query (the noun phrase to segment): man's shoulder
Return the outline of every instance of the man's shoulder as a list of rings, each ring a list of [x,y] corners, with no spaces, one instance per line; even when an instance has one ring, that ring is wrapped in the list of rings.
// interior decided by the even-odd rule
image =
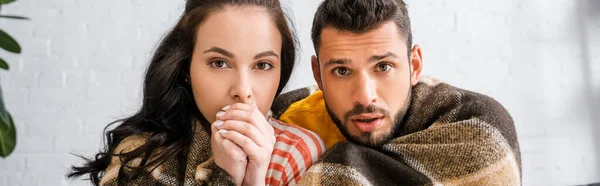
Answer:
[[[279,96],[275,97],[275,101],[274,99],[270,109],[273,114],[273,117],[278,118],[285,112],[289,110],[291,106],[295,104],[296,103],[305,101],[306,99],[310,97],[316,92],[320,89],[315,85],[316,86],[312,86],[296,89],[279,95]]]
[[[315,125],[323,127],[326,126],[323,121],[327,121],[329,116],[326,111],[323,94],[323,92],[319,90],[315,90],[315,91],[301,99],[289,104],[285,110],[281,112],[277,119],[290,124],[295,125],[314,131]]]
[[[502,104],[492,97],[475,91],[457,87],[432,77],[425,76],[420,78],[419,83],[414,87],[413,94],[417,94],[412,97],[423,102],[437,102],[435,103],[445,102],[452,105],[446,105],[448,106],[455,105],[461,107],[462,113],[473,114],[482,114],[482,112],[495,112],[495,116],[501,113],[505,116],[510,117]]]
[[[296,102],[292,103],[286,111],[285,114],[310,113],[319,112],[321,112],[325,110],[325,108],[323,92],[319,90],[317,90],[305,98]]]
[[[514,121],[509,112],[501,103],[490,96],[464,89],[458,88],[430,77],[425,77],[420,80],[413,90],[413,103],[411,106],[411,112],[404,133],[408,134],[423,130],[434,123],[422,121],[434,121],[438,123],[451,123],[481,127],[486,127],[485,131],[494,131],[499,132],[513,150],[519,163],[520,161],[520,153],[517,134]]]
[[[294,90],[280,95],[274,100],[271,110],[275,118],[280,118],[284,113],[289,114],[289,113],[304,112],[314,112],[320,110],[324,105],[324,101],[322,93],[317,86],[311,86]]]

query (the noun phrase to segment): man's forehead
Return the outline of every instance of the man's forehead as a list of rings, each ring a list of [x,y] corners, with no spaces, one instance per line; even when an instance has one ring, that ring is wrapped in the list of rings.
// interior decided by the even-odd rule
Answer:
[[[380,26],[376,28],[363,33],[357,33],[349,31],[343,30],[338,29],[330,26],[323,28],[321,35],[321,45],[343,41],[350,40],[358,40],[362,41],[367,40],[390,40],[393,38],[397,40],[402,40],[401,36],[399,33],[397,28],[393,22],[388,22],[390,23],[385,23]]]
[[[354,33],[346,31],[342,31],[332,27],[328,27],[324,28],[321,37],[321,41],[319,49],[319,56],[342,55],[346,55],[355,54],[359,52],[363,53],[368,52],[373,54],[370,55],[381,55],[389,52],[398,53],[397,51],[406,51],[405,41],[401,37],[396,26],[392,21],[381,25],[380,27],[364,33]]]

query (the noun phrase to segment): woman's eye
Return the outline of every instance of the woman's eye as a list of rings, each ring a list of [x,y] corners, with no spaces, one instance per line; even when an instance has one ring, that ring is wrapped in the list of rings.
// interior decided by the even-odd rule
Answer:
[[[257,64],[256,64],[255,68],[257,69],[266,71],[272,69],[273,67],[272,65],[266,62],[261,62]]]
[[[222,60],[215,60],[211,62],[210,61],[210,66],[214,68],[227,68],[229,67],[226,61]]]

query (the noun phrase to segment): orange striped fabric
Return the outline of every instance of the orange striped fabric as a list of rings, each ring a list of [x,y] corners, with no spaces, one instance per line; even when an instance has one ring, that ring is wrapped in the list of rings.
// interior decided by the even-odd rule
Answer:
[[[269,117],[269,123],[273,126],[275,133],[276,141],[269,166],[266,178],[266,185],[294,185],[298,183],[301,177],[312,164],[315,163],[325,150],[325,145],[318,135],[312,132],[297,126],[287,124]]]

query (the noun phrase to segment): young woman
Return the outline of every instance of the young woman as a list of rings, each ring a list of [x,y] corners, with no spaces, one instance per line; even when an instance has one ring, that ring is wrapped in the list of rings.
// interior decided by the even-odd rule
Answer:
[[[88,174],[91,181],[96,185],[195,185],[218,184],[253,185],[284,185],[297,182],[306,169],[315,162],[325,149],[323,142],[313,133],[303,129],[281,123],[267,116],[272,102],[285,86],[292,72],[295,58],[295,40],[278,0],[188,0],[183,14],[177,24],[163,39],[152,58],[145,76],[142,107],[134,116],[118,121],[119,125],[106,133],[106,145],[104,150],[81,166],[74,167],[68,177],[77,177]]]

